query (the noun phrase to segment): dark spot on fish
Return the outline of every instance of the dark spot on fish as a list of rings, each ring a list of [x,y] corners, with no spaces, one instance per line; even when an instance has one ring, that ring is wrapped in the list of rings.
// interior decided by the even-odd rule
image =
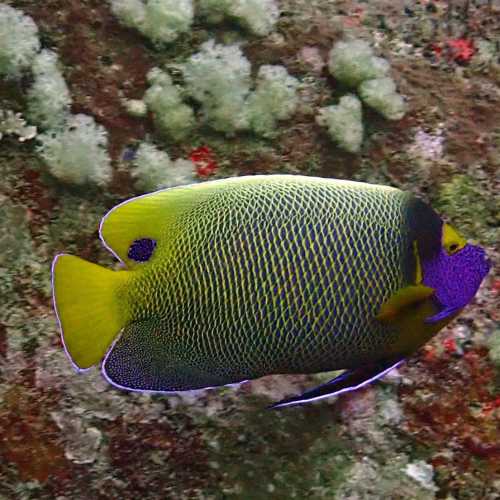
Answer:
[[[148,238],[142,238],[134,241],[130,246],[128,252],[128,258],[137,262],[144,262],[148,261],[151,257],[153,253],[156,246],[156,241],[152,239]]]

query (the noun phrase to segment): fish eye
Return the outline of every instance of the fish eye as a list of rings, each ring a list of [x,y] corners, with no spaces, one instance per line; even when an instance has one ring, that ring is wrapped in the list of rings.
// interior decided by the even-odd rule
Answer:
[[[448,246],[447,250],[448,254],[452,255],[458,251],[460,247],[458,243],[452,243]]]
[[[137,262],[145,262],[149,260],[153,254],[154,250],[156,246],[156,240],[149,238],[142,238],[140,239],[134,240],[130,246],[127,254],[128,258]]]

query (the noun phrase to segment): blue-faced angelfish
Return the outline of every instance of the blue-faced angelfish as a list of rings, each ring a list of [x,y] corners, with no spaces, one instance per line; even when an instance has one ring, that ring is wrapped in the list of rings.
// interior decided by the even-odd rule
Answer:
[[[272,374],[311,373],[345,369],[344,373],[319,387],[272,405],[276,407],[305,403],[361,387],[388,372],[450,322],[473,298],[491,266],[483,249],[469,243],[426,204],[411,194],[395,188],[348,181],[288,175],[260,175],[213,181],[168,189],[130,199],[113,208],[101,221],[100,236],[105,246],[124,264],[116,272],[70,255],[58,255],[53,262],[53,297],[66,351],[76,368],[85,369],[101,362],[105,378],[119,388],[141,391],[177,392],[231,384]]]

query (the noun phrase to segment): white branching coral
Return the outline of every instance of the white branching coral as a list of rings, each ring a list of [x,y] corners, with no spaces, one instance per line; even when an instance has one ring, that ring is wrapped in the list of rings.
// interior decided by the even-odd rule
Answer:
[[[92,117],[83,114],[79,114],[70,117],[62,130],[51,131],[39,136],[40,145],[39,150],[41,156],[48,166],[50,172],[63,182],[80,185],[90,183],[104,185],[109,181],[111,176],[110,161],[107,150],[107,134],[104,128],[96,123]]]
[[[151,143],[144,142],[140,144],[133,162],[135,166],[131,172],[134,179],[136,187],[142,191],[146,192],[158,189],[182,185],[194,182],[195,166],[192,161],[183,159],[172,161],[167,153],[159,149]]]
[[[44,50],[35,57],[32,67],[32,71],[34,76],[34,82],[28,92],[28,111],[27,116],[29,120],[44,129],[53,129],[61,127],[67,119],[71,103],[71,99],[69,91],[65,81],[58,67],[58,60],[57,55],[53,52],[48,50]]]
[[[123,99],[122,102],[127,112],[132,116],[140,118],[147,116],[147,106],[143,99]]]
[[[375,55],[372,48],[367,42],[360,40],[338,41],[330,52],[328,67],[331,73],[337,80],[347,86],[355,88],[364,103],[377,111],[387,119],[398,120],[402,118],[406,112],[406,104],[404,98],[397,92],[395,82],[388,76],[390,68],[388,61]],[[342,98],[337,106],[332,106],[321,109],[317,119],[317,123],[328,127],[331,137],[344,149],[351,152],[358,152],[361,146],[363,133],[363,125],[361,121],[361,104],[358,98],[352,94]]]
[[[149,72],[147,77],[151,86],[144,95],[144,101],[148,107],[153,113],[155,122],[161,131],[176,140],[182,140],[190,133],[194,126],[194,114],[192,109],[188,105],[183,102],[181,94],[179,90],[173,83],[169,75],[158,68],[154,68]]]
[[[279,17],[279,10],[275,0],[198,0],[198,14],[211,23],[220,23],[225,17],[235,21],[255,35],[264,36],[270,33],[273,29]]]
[[[37,133],[37,128],[34,126],[27,125],[21,114],[22,113],[15,113],[11,110],[4,110],[0,109],[0,141],[4,136],[13,135],[18,137],[19,142],[22,142],[33,139]]]
[[[392,120],[399,120],[406,114],[406,104],[402,96],[397,92],[395,83],[390,77],[367,80],[363,82],[359,87],[358,91],[361,98],[366,104],[374,109],[387,119]]]
[[[0,4],[0,75],[13,78],[18,78],[24,70],[29,68],[36,54],[40,48],[40,43],[38,37],[38,29],[32,18],[26,15],[21,11],[4,4]]]
[[[243,111],[246,99],[250,91],[251,79],[251,64],[237,45],[216,45],[213,39],[202,45],[200,51],[192,56],[180,67],[183,73],[187,90],[194,99],[201,103],[205,121],[216,130],[230,134],[247,128],[248,124]]]
[[[334,105],[320,109],[320,113],[317,117],[317,121],[319,125],[327,127],[330,135],[334,141],[338,143],[339,147],[349,152],[354,153],[359,151],[362,143],[363,137],[362,108],[360,100],[354,95],[346,95],[341,98],[338,105]]]
[[[389,64],[385,59],[375,56],[372,48],[367,42],[360,40],[354,40],[352,41],[340,41],[336,43],[330,52],[328,65],[330,72],[337,80],[351,87],[356,87],[366,80],[385,77],[388,73],[390,68]]]
[[[294,77],[290,76],[284,67],[265,65],[259,69],[256,85],[256,89],[252,91],[251,65],[238,45],[219,45],[211,40],[202,45],[200,52],[196,53],[185,63],[179,66],[183,74],[188,94],[200,103],[204,120],[213,129],[232,135],[239,131],[252,130],[257,134],[266,137],[270,137],[275,133],[277,121],[287,119],[295,112],[298,103],[297,88],[299,83]]]
[[[110,4],[111,10],[121,23],[128,27],[135,28],[141,30],[145,23],[146,13],[146,6],[143,0],[111,0]]]
[[[231,5],[229,15],[235,18],[243,26],[253,33],[260,36],[264,36],[270,33],[273,29],[279,17],[279,10],[274,0],[235,0]]]
[[[285,120],[291,117],[295,112],[299,101],[297,91],[299,84],[297,79],[289,75],[285,67],[281,66],[264,65],[259,68],[257,79],[257,85],[255,91],[248,97],[247,102],[246,113],[250,128],[257,134],[266,137],[272,137],[276,130],[278,120]]]
[[[189,32],[193,20],[194,12],[192,0],[111,0],[111,7],[112,11],[123,24],[138,30],[152,41],[159,44],[166,43],[170,43],[177,39],[180,34]]]

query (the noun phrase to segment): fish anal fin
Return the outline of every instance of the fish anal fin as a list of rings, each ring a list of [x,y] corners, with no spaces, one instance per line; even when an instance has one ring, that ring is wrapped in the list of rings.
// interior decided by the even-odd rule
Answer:
[[[150,318],[131,323],[124,328],[120,336],[114,343],[108,352],[102,364],[102,371],[105,378],[114,386],[126,390],[165,393],[194,390],[224,385],[238,380],[228,380],[195,362],[186,354],[182,336],[175,335],[168,328],[168,324],[154,318]]]
[[[382,305],[379,312],[376,317],[379,321],[390,321],[395,319],[404,309],[422,302],[431,297],[434,293],[434,289],[423,285],[411,285],[397,291]]]
[[[270,409],[275,409],[290,406],[305,404],[322,399],[357,390],[377,380],[402,363],[402,358],[397,358],[371,364],[355,369],[348,370],[326,383],[305,392],[299,396],[293,397],[279,401],[268,407]]]

